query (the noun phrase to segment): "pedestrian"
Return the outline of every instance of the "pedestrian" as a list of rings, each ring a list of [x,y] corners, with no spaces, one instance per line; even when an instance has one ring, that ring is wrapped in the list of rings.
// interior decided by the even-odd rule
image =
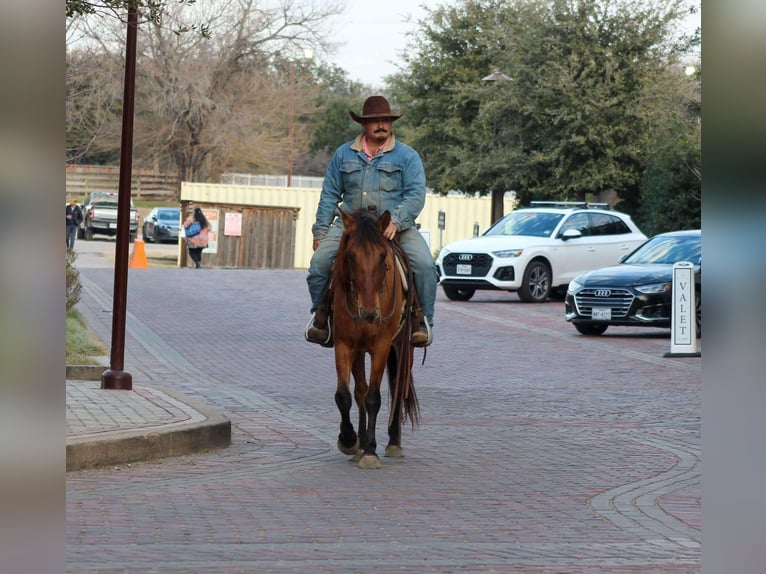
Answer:
[[[66,207],[66,245],[67,249],[73,250],[78,229],[83,220],[83,215],[81,210],[74,197]]]
[[[189,255],[195,265],[196,270],[201,268],[201,262],[202,250],[208,247],[210,225],[200,207],[195,207],[186,219],[183,225]]]
[[[392,241],[396,234],[413,270],[415,286],[425,318],[410,335],[413,345],[422,347],[431,345],[434,307],[438,277],[433,258],[427,243],[416,227],[415,221],[424,206],[426,197],[425,174],[421,158],[416,151],[395,139],[392,123],[402,116],[391,113],[389,102],[381,94],[366,98],[361,116],[350,110],[350,117],[362,126],[362,132],[352,141],[345,143],[336,150],[326,171],[312,230],[314,252],[310,262],[307,279],[311,301],[312,323],[304,334],[308,341],[323,344],[330,339],[326,313],[317,311],[323,298],[343,231],[342,219],[335,216],[338,208],[349,214],[358,209],[367,209],[379,216],[387,210],[391,215],[391,222],[382,235]]]

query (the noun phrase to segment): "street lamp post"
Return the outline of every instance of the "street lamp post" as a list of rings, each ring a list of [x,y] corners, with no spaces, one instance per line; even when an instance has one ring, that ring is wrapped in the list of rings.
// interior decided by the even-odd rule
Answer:
[[[493,223],[501,218],[504,213],[504,202],[503,204],[504,191],[499,189],[492,189],[491,194],[491,222]],[[491,74],[482,78],[482,81],[497,83],[507,82],[512,81],[512,78],[501,72],[499,69],[495,68]],[[497,138],[497,135],[493,129],[493,138]]]

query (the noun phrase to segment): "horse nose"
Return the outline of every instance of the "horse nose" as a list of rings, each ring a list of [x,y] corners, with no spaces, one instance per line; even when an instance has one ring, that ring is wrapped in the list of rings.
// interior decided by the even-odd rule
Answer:
[[[359,307],[359,315],[365,322],[370,323],[374,322],[379,318],[380,314],[378,309],[371,310]]]

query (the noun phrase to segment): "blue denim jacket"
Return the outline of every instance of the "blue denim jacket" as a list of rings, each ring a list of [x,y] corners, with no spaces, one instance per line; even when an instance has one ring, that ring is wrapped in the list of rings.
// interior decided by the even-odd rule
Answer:
[[[335,219],[337,206],[349,213],[357,209],[376,205],[378,215],[388,210],[391,214],[392,220],[400,231],[413,227],[416,219],[424,207],[426,191],[424,169],[419,154],[404,143],[397,143],[393,134],[385,147],[369,161],[362,147],[362,133],[352,142],[348,142],[337,149],[327,169],[312,231],[314,240],[323,239]]]

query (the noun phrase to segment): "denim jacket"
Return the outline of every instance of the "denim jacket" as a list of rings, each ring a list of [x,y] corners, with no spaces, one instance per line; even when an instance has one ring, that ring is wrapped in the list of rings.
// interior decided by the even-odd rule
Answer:
[[[400,231],[413,227],[425,203],[425,173],[419,154],[404,143],[397,143],[393,134],[385,147],[369,160],[362,147],[362,133],[352,142],[348,142],[337,149],[326,171],[312,232],[314,239],[323,239],[335,219],[338,206],[348,213],[360,208],[367,208],[372,205],[376,205],[378,216],[385,211],[391,212],[392,220]]]

